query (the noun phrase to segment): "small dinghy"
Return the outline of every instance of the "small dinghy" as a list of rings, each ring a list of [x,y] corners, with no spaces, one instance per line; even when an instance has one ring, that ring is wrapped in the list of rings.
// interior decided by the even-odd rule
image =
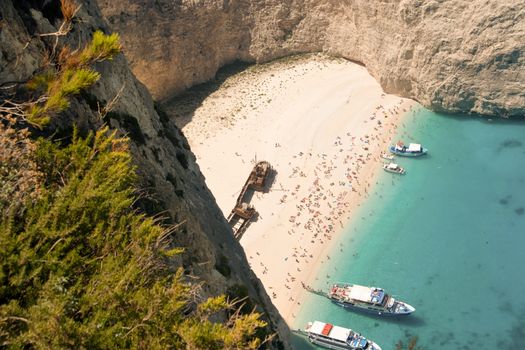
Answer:
[[[383,169],[388,172],[393,173],[404,175],[406,173],[405,169],[399,166],[398,164],[394,163],[383,164]]]
[[[381,154],[381,158],[388,160],[393,160],[394,158],[395,157],[391,154],[385,152]]]

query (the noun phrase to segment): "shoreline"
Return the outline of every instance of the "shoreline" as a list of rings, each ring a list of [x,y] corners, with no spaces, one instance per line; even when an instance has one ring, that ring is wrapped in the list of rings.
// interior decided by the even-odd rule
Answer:
[[[418,103],[408,100],[398,107],[399,111],[395,116],[396,120],[396,124],[391,127],[383,130],[381,141],[374,145],[376,149],[370,150],[372,155],[369,162],[362,168],[356,177],[363,182],[355,187],[357,192],[351,192],[345,199],[350,203],[343,215],[346,216],[346,220],[333,235],[328,244],[321,246],[317,252],[318,258],[313,261],[313,267],[301,282],[308,286],[315,286],[316,282],[331,258],[331,253],[338,249],[342,251],[343,247],[340,242],[344,234],[353,234],[348,231],[364,203],[372,192],[382,171],[381,165],[388,161],[380,157],[381,153],[385,151],[392,141],[392,138],[396,133],[398,127],[409,115],[409,114]],[[288,309],[288,313],[285,316],[280,309],[281,314],[289,326],[292,327],[297,318],[300,308],[310,294],[305,289],[300,286],[295,296],[295,303]],[[391,176],[399,176],[395,174]]]
[[[347,199],[352,203],[347,212],[347,219],[343,226],[338,230],[328,245],[322,247],[322,250],[318,251],[325,260],[316,259],[315,263],[303,282],[307,286],[317,289],[318,280],[324,279],[321,275],[326,272],[327,264],[336,248],[343,252],[343,245],[340,241],[346,233],[351,236],[354,232],[348,232],[352,225],[358,218],[356,216],[374,189],[382,170],[380,166],[389,160],[382,159],[380,156],[394,140],[392,138],[395,134],[400,124],[407,120],[411,111],[417,106],[417,102],[409,100],[404,103],[401,107],[401,112],[396,115],[397,120],[397,124],[387,130],[388,134],[383,134],[383,138],[378,151],[374,153],[374,157],[368,167],[359,174],[359,178],[365,178],[364,182],[360,187],[359,193],[353,192]],[[288,317],[282,316],[289,326],[305,326],[302,324],[298,325],[293,323],[298,320],[298,315],[303,304],[311,294],[302,287],[296,295],[296,302],[290,310]],[[368,189],[363,196],[359,195],[363,189]],[[351,199],[356,199],[355,203]],[[375,168],[371,165],[377,165]],[[399,176],[394,174],[390,176]],[[330,278],[328,274],[326,277]],[[330,281],[335,283],[337,281]],[[322,287],[323,291],[325,286]]]
[[[363,67],[345,60],[329,58],[321,55],[310,55],[301,59],[266,64],[263,68],[248,70],[228,78],[220,88],[207,97],[193,113],[189,122],[183,128],[207,183],[226,217],[234,205],[236,197],[256,160],[268,160],[276,171],[274,182],[268,193],[255,192],[251,202],[259,214],[258,219],[249,226],[240,241],[251,266],[284,319],[291,326],[306,294],[300,283],[310,284],[321,269],[340,238],[377,180],[383,161],[380,156],[390,142],[401,120],[416,102],[384,93],[378,84]]]

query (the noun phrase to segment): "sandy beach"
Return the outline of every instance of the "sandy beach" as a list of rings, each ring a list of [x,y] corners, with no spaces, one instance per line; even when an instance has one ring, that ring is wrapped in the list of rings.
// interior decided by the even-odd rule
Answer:
[[[251,202],[259,214],[257,220],[252,222],[240,240],[252,267],[285,320],[291,325],[304,293],[301,282],[308,283],[314,278],[319,267],[328,260],[335,239],[350,222],[352,214],[371,190],[385,160],[379,156],[386,149],[401,118],[416,102],[385,93],[364,67],[344,60],[315,55],[295,59],[280,61],[252,68],[228,78],[220,88],[207,97],[191,115],[191,120],[183,128],[207,182],[225,216],[229,214],[244,183],[256,161],[263,160],[269,161],[277,173],[268,193],[256,192]]]

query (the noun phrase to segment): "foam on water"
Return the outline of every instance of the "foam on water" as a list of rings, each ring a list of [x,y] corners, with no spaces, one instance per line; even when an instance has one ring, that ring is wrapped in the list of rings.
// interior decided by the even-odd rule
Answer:
[[[383,173],[372,194],[341,236],[329,263],[317,277],[313,287],[324,288],[336,281],[383,287],[400,299],[412,304],[417,310],[415,314],[398,320],[357,314],[339,307],[318,296],[310,295],[304,302],[294,326],[302,328],[308,320],[321,320],[353,328],[378,343],[385,350],[394,349],[397,341],[416,334],[419,338],[418,344],[427,350],[462,349],[466,350],[499,348],[525,349],[525,274],[523,270],[525,259],[525,122],[491,121],[475,117],[455,117],[438,115],[421,108],[413,112],[399,131],[399,138],[407,142],[420,142],[429,149],[429,155],[418,159],[399,158],[395,161],[408,170],[406,176]],[[297,349],[312,349],[308,342],[294,337]]]

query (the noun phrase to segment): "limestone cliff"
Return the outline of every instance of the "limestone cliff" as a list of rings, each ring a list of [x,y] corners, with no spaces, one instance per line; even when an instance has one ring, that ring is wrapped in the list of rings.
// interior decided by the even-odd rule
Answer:
[[[97,0],[113,29],[122,34],[126,47],[126,54],[136,75],[150,90],[156,99],[165,99],[188,87],[212,78],[219,67],[235,60],[262,62],[295,53],[321,51],[364,63],[386,91],[415,99],[433,110],[451,112],[472,112],[490,115],[509,116],[525,115],[525,2],[516,0],[351,0],[136,0]]]
[[[131,149],[146,195],[140,202],[141,207],[151,214],[167,217],[167,221],[179,225],[174,244],[187,248],[179,262],[189,276],[203,282],[203,296],[229,292],[231,296],[245,289],[251,299],[270,322],[271,330],[279,332],[277,340],[272,346],[277,346],[280,340],[287,344],[288,329],[273,306],[259,281],[250,269],[242,248],[233,237],[230,229],[208,188],[183,135],[170,120],[157,112],[150,95],[146,89],[133,75],[123,55],[119,55],[113,62],[100,63],[95,67],[103,77],[88,92],[73,100],[69,109],[55,118],[46,131],[55,135],[68,134],[73,124],[79,125],[81,133],[99,127],[104,121],[125,133],[132,139]],[[42,37],[38,34],[55,32],[60,21],[59,1],[35,1],[1,0],[0,5],[0,79],[1,94],[5,94],[13,84],[26,81],[38,71],[45,59],[44,52],[53,46],[53,37]],[[77,20],[67,40],[70,47],[80,47],[81,43],[86,43],[96,29],[108,30],[95,2],[86,0],[77,15]],[[116,95],[120,95],[112,111],[101,121],[98,112],[100,107],[112,100]]]

